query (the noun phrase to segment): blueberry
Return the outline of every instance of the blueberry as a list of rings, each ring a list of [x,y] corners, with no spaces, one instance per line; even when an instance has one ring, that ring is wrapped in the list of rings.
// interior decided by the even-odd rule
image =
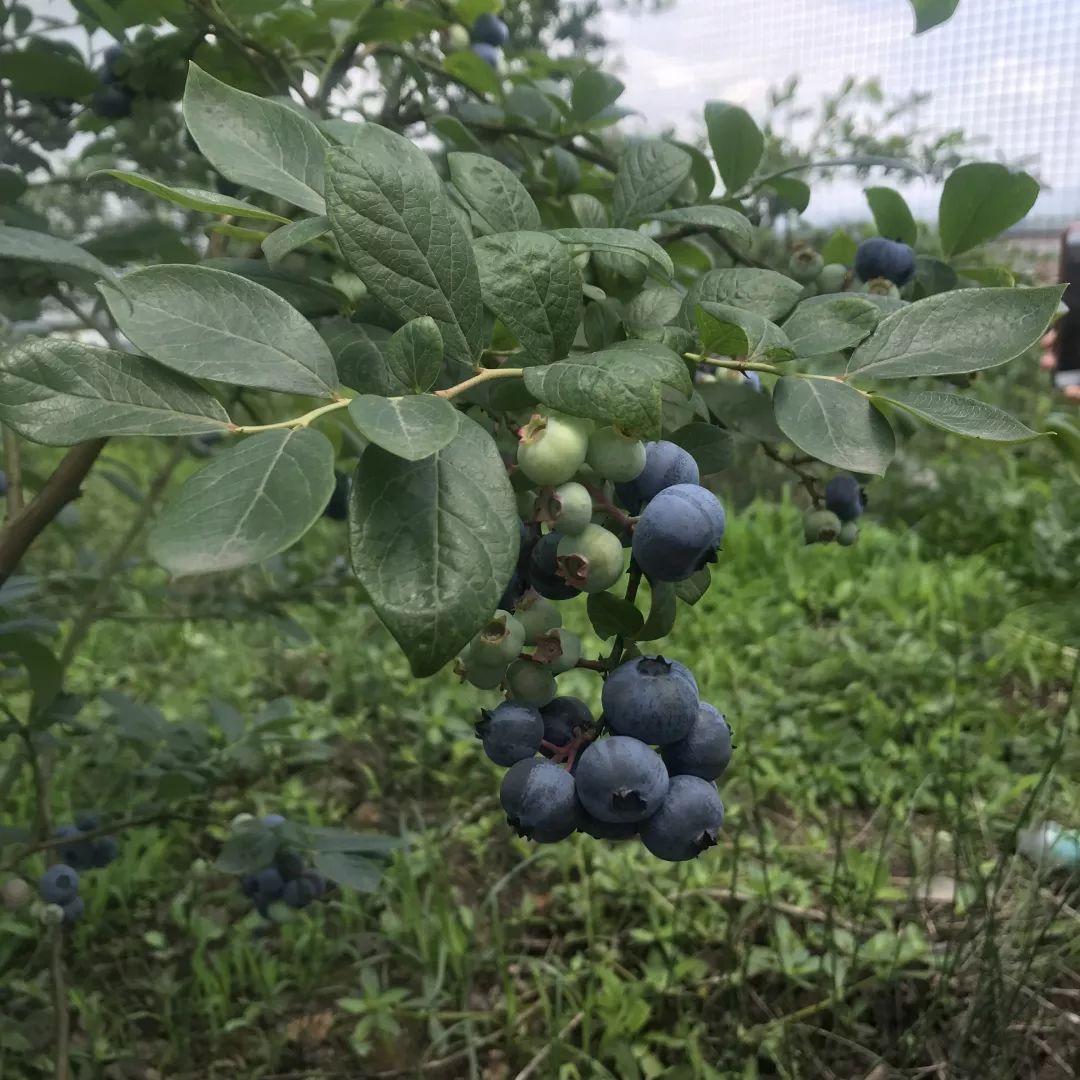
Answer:
[[[533,705],[518,701],[505,701],[492,710],[481,710],[481,718],[475,729],[477,737],[482,739],[485,753],[494,763],[504,766],[510,766],[523,759],[533,757],[539,749],[544,733],[544,722],[538,709]]]
[[[844,290],[848,282],[849,275],[847,269],[843,264],[833,263],[824,266],[816,281],[819,293],[824,294],[838,293]]]
[[[6,474],[4,470],[0,469],[0,496],[6,495],[8,487],[8,484]]]
[[[275,867],[267,867],[257,872],[257,894],[260,899],[267,901],[280,898],[284,888],[284,880],[279,870]]]
[[[95,91],[91,99],[91,108],[94,113],[103,118],[110,119],[116,119],[128,117],[132,111],[132,96],[129,92],[117,85],[104,85]]]
[[[535,414],[521,430],[517,455],[517,463],[522,472],[535,483],[546,486],[558,485],[570,480],[584,463],[588,444],[588,430],[583,424],[561,416]]]
[[[544,633],[561,625],[562,617],[555,603],[533,591],[525,594],[514,609],[514,615],[525,628],[525,639],[527,644],[534,644],[537,638]]]
[[[841,474],[830,478],[825,487],[825,506],[843,522],[855,521],[865,510],[866,496],[857,479],[849,474]]]
[[[532,550],[528,571],[528,580],[533,589],[541,596],[551,600],[562,600],[569,599],[579,594],[581,590],[570,584],[560,575],[557,561],[558,547],[564,535],[558,531],[552,531],[541,538]]]
[[[844,522],[837,537],[838,543],[842,546],[852,546],[857,542],[859,534],[859,527],[855,521]]]
[[[123,47],[118,44],[114,44],[105,49],[103,56],[103,63],[106,70],[111,74],[115,73],[115,70],[120,61],[124,58],[125,54]]]
[[[662,748],[662,757],[670,775],[693,775],[708,780],[715,780],[723,774],[729,764],[732,750],[731,739],[731,729],[726,720],[712,705],[702,702],[699,706],[697,718],[685,738]]]
[[[608,676],[602,692],[603,709],[608,725],[617,734],[630,736],[650,744],[664,745],[685,738],[697,718],[699,700],[697,685],[688,669],[680,663],[658,656],[637,658],[624,663]]]
[[[572,834],[577,826],[579,815],[574,779],[567,771],[552,763],[541,759],[531,759],[518,762],[509,769],[500,787],[500,802],[507,816],[507,823],[521,836],[541,843],[556,842]]]
[[[58,839],[64,839],[71,838],[73,842],[65,844],[58,848],[58,853],[62,861],[78,870],[86,870],[92,868],[94,863],[93,841],[83,840],[81,831],[77,826],[69,824],[58,827],[54,831],[53,836]]]
[[[578,830],[596,839],[603,840],[617,840],[630,839],[638,834],[640,823],[636,821],[629,821],[611,822],[602,820],[591,815],[582,806],[579,811]]]
[[[258,875],[249,872],[241,877],[239,883],[241,891],[246,898],[253,899],[257,896],[259,889],[259,884]]]
[[[581,755],[575,773],[578,797],[588,813],[601,821],[618,822],[638,822],[648,817],[658,809],[667,791],[669,781],[667,771],[660,756],[646,744],[635,738],[617,735],[592,742]]]
[[[276,813],[273,813],[262,816],[261,820],[261,824],[269,828],[275,828],[285,823],[285,817]]]
[[[678,862],[692,859],[715,844],[724,818],[723,804],[714,784],[697,776],[679,775],[671,778],[667,794],[657,812],[641,825],[641,835],[646,848],[654,855],[667,861]]]
[[[644,506],[661,491],[673,485],[698,483],[700,476],[697,462],[685,449],[670,441],[658,441],[646,443],[646,460],[644,468],[637,478],[627,483],[616,485],[616,493],[621,503],[632,514],[638,514]]]
[[[348,515],[348,506],[351,483],[349,476],[341,472],[335,472],[335,485],[328,502],[323,511],[323,515],[331,520],[340,521],[346,520]]]
[[[289,850],[278,851],[274,861],[274,865],[284,881],[288,882],[301,876],[305,869],[304,859],[298,852]]]
[[[326,879],[314,871],[308,870],[302,876],[303,880],[309,883],[315,899],[320,899],[325,895],[328,889],[328,885]]]
[[[470,664],[492,667],[502,664],[504,668],[509,662],[518,657],[525,642],[525,629],[521,622],[505,610],[497,610],[470,645],[466,658]]]
[[[79,873],[69,865],[59,863],[48,868],[39,880],[38,887],[39,894],[46,903],[63,905],[74,899],[78,893],[79,881]]]
[[[100,827],[100,817],[92,813],[85,813],[77,816],[75,820],[75,827],[78,831],[85,832],[94,831]]]
[[[862,281],[866,282],[876,278],[884,278],[899,286],[906,284],[914,275],[916,266],[915,253],[909,245],[882,237],[873,237],[860,242],[855,257],[855,272]]]
[[[640,475],[646,464],[646,452],[644,444],[638,439],[626,436],[615,427],[601,427],[590,435],[586,459],[590,467],[602,478],[617,482],[630,482]]]
[[[887,297],[896,300],[900,299],[900,294],[898,286],[886,278],[881,277],[871,279],[864,284],[862,291],[869,294]]]
[[[84,914],[85,910],[85,900],[80,896],[77,895],[68,902],[62,905],[65,924],[71,924],[80,920]]]
[[[804,534],[806,543],[829,543],[838,539],[842,524],[838,516],[830,510],[822,509],[810,509],[804,516]]]
[[[555,677],[549,669],[529,659],[519,659],[510,665],[506,672],[506,684],[512,698],[538,707],[547,704],[555,697],[556,689]]]
[[[466,656],[461,659],[461,666],[456,670],[470,685],[483,690],[491,690],[499,687],[505,678],[507,663],[499,663],[492,665],[485,665],[477,663],[470,656]]]
[[[540,496],[536,503],[536,511],[539,518],[563,535],[576,535],[581,533],[591,521],[593,512],[592,496],[582,484],[572,481],[563,484]]]
[[[806,284],[816,280],[824,267],[823,259],[817,251],[811,248],[804,247],[796,251],[791,255],[788,266],[788,272],[790,276],[801,283]]]
[[[500,49],[496,46],[481,42],[471,44],[470,50],[494,69],[498,69],[500,58]]]
[[[556,628],[537,638],[536,645],[532,655],[534,661],[543,665],[554,675],[561,674],[574,668],[581,657],[582,645],[580,636],[561,628]]]
[[[499,609],[508,610],[513,610],[524,594],[528,586],[525,576],[520,570],[515,570],[501,596],[498,605]]]
[[[762,393],[763,389],[759,373],[755,371],[746,371],[743,373],[746,380],[755,392]]]
[[[555,698],[539,710],[543,723],[543,739],[556,746],[566,746],[574,736],[575,729],[586,729],[592,726],[592,715],[586,704],[578,698],[570,696],[561,696]]]
[[[557,562],[560,576],[570,585],[588,593],[602,592],[611,587],[622,576],[624,567],[624,553],[622,544],[618,536],[599,525],[589,524],[580,535],[563,537],[557,545]]]
[[[482,13],[475,20],[471,29],[471,38],[474,43],[481,43],[496,47],[502,47],[506,45],[509,39],[509,30],[505,22],[495,14],[489,13]]]
[[[682,581],[716,558],[715,553],[724,534],[725,516],[719,500],[706,489],[694,484],[680,484],[665,489],[649,502],[635,527],[632,546],[633,556],[639,566],[649,577],[663,581]]]
[[[107,866],[119,856],[119,844],[116,838],[111,836],[96,837],[92,842],[92,865],[96,868],[102,868]]]
[[[298,877],[287,882],[284,887],[282,897],[285,904],[294,909],[302,909],[311,904],[316,898],[315,886],[308,880],[302,877]]]
[[[240,185],[220,175],[215,175],[215,186],[217,191],[221,194],[230,198],[234,198],[238,197],[242,189]]]

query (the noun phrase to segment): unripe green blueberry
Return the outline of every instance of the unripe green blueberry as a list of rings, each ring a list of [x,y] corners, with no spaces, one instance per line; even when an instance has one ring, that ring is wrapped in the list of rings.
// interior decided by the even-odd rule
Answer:
[[[822,257],[814,248],[803,247],[793,253],[789,260],[788,269],[789,275],[799,282],[806,284],[814,281],[822,271],[824,265]]]
[[[497,667],[500,663],[504,666],[517,657],[520,653],[525,641],[525,629],[521,622],[508,612],[503,610],[497,610],[485,626],[473,640],[467,655],[467,664],[482,667]]]
[[[837,263],[832,263],[824,266],[816,281],[818,292],[822,294],[836,293],[844,290],[849,278],[848,271],[844,265]]]
[[[560,541],[557,551],[557,561],[560,575],[570,584],[589,593],[601,592],[611,587],[623,573],[624,550],[618,537],[601,526],[590,523],[578,536],[566,536]]]
[[[538,520],[545,522],[564,535],[578,535],[591,522],[593,511],[592,496],[582,484],[572,481],[563,484],[547,492],[542,492],[535,502],[535,515]]]
[[[805,300],[813,297],[818,294],[818,288],[815,282],[811,281],[811,282],[804,284],[799,297],[799,301]]]
[[[852,546],[857,542],[859,531],[858,524],[854,521],[844,522],[838,535],[838,542],[843,546]]]
[[[230,823],[230,828],[234,829],[240,829],[255,821],[254,815],[247,813],[240,813],[235,816]]]
[[[12,877],[0,887],[0,899],[8,910],[17,910],[31,901],[34,895],[34,890],[28,882],[19,877]]]
[[[811,509],[804,516],[804,535],[807,543],[825,543],[835,541],[839,536],[842,526],[839,518],[831,511],[823,509]]]
[[[501,685],[505,677],[507,664],[503,663],[488,665],[479,664],[470,658],[459,658],[456,672],[463,680],[478,689],[487,690],[494,689]]]
[[[575,667],[581,656],[582,644],[579,636],[567,630],[558,628],[538,637],[533,654],[533,661],[542,664],[553,674],[560,674]]]
[[[636,479],[644,469],[646,460],[645,444],[639,439],[628,437],[614,427],[602,427],[595,431],[589,438],[586,461],[598,475],[610,481],[622,483]]]
[[[556,696],[556,685],[555,678],[550,669],[529,659],[518,659],[507,670],[507,686],[512,700],[540,707],[549,703]]]
[[[865,283],[862,290],[867,293],[876,295],[885,296],[894,299],[899,299],[900,295],[899,288],[891,281],[885,278],[873,278]]]
[[[524,474],[537,484],[555,486],[571,479],[585,460],[588,436],[581,426],[556,415],[535,414],[521,430],[517,454],[518,465]]]
[[[468,48],[470,44],[470,35],[468,30],[460,24],[454,24],[444,32],[444,50],[447,54],[462,51]]]
[[[562,616],[554,601],[541,596],[530,588],[515,607],[514,615],[525,628],[525,640],[527,644],[534,644],[539,636],[562,625]]]
[[[62,905],[50,903],[42,905],[39,911],[39,916],[42,923],[47,926],[56,926],[61,925],[64,921],[64,910]]]

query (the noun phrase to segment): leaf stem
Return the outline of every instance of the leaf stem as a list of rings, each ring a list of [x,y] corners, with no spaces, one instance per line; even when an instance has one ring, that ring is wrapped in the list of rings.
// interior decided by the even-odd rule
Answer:
[[[308,427],[318,417],[347,406],[351,399],[343,397],[337,397],[334,401],[310,411],[300,416],[284,421],[260,425],[230,425],[230,431],[236,434],[246,434],[274,430],[279,430]]]
[[[777,366],[765,363],[732,359],[718,359],[701,354],[685,353],[684,358],[695,362],[702,363],[715,367],[743,372],[750,371],[762,372],[779,376],[789,374]]]
[[[436,391],[435,395],[447,399],[451,399],[471,389],[476,386],[491,380],[503,378],[520,377],[524,374],[524,368],[492,368],[486,369],[454,386],[443,390]]]

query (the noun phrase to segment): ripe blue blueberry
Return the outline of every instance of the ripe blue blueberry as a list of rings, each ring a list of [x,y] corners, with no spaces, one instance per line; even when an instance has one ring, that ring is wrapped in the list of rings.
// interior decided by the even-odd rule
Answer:
[[[494,763],[504,766],[510,766],[523,759],[533,757],[539,749],[544,733],[544,722],[538,709],[533,705],[518,701],[505,701],[492,710],[481,710],[481,718],[475,729],[477,737],[482,739],[485,753]]]
[[[284,881],[288,882],[300,876],[305,871],[305,864],[303,858],[298,852],[290,850],[282,850],[275,855],[274,865]]]
[[[309,883],[316,899],[322,898],[328,890],[328,885],[326,879],[319,874],[312,870],[304,872],[303,879]]]
[[[556,691],[555,677],[549,669],[529,659],[522,658],[509,665],[506,672],[506,684],[512,698],[538,707],[547,704],[555,697]]]
[[[724,818],[724,808],[715,784],[696,776],[679,775],[671,778],[667,794],[658,811],[641,825],[641,835],[646,848],[654,855],[667,861],[679,862],[692,859],[715,844]]]
[[[500,58],[500,49],[496,46],[482,42],[477,42],[470,45],[470,50],[494,69],[498,69]]]
[[[640,823],[636,821],[625,821],[615,822],[605,821],[593,816],[582,806],[579,811],[578,830],[596,839],[613,841],[633,838],[638,834]]]
[[[504,21],[496,15],[491,13],[482,13],[475,20],[471,29],[471,37],[473,42],[486,44],[497,47],[504,47],[509,39],[509,29]]]
[[[269,828],[275,828],[285,823],[285,817],[276,813],[273,813],[262,816],[261,824]]]
[[[68,824],[57,827],[54,831],[53,836],[58,839],[66,839],[70,838],[72,842],[62,845],[58,850],[59,856],[64,863],[78,870],[86,870],[92,868],[94,864],[94,854],[92,841],[82,840],[82,832],[76,825]]]
[[[311,881],[302,877],[297,877],[287,882],[283,888],[282,899],[286,905],[294,909],[302,909],[311,904],[316,898],[315,888]]]
[[[616,485],[616,493],[621,503],[631,514],[636,514],[661,491],[672,486],[682,484],[697,484],[700,478],[699,469],[695,460],[686,450],[674,443],[664,440],[646,443],[646,463],[641,473],[631,482]]]
[[[77,816],[75,820],[75,826],[78,831],[85,832],[94,831],[100,827],[100,819],[98,815],[91,813],[84,813]]]
[[[96,868],[103,868],[113,862],[119,855],[119,844],[115,837],[111,836],[96,837],[92,842],[92,865]]]
[[[680,740],[688,734],[697,717],[699,700],[697,685],[687,668],[680,663],[658,656],[635,658],[624,663],[608,676],[602,692],[603,709],[608,725],[616,734],[630,736],[648,744],[662,745]]]
[[[616,428],[609,426],[599,428],[590,435],[586,461],[599,477],[616,482],[630,482],[640,475],[645,466],[646,452],[644,444],[638,439],[625,435]]]
[[[559,544],[564,535],[559,531],[552,531],[541,538],[532,550],[529,563],[528,574],[528,582],[536,592],[549,600],[562,600],[569,599],[579,594],[581,590],[570,584],[559,575],[557,559]]]
[[[348,506],[351,483],[349,476],[342,472],[335,472],[335,485],[328,502],[323,511],[323,515],[331,520],[342,521],[346,520],[348,515]]]
[[[132,113],[132,95],[124,88],[118,85],[103,85],[94,92],[91,99],[91,110],[100,117],[110,119],[126,118]]]
[[[658,809],[667,791],[669,781],[667,771],[660,756],[646,744],[635,738],[616,735],[592,742],[583,752],[578,762],[575,774],[578,798],[589,814],[602,821],[617,822],[636,822],[647,818]]]
[[[85,910],[85,901],[81,896],[77,895],[68,902],[62,905],[65,924],[71,924],[80,920],[84,914]]]
[[[753,371],[746,371],[743,373],[747,382],[755,392],[762,393],[763,389],[759,372]]]
[[[866,282],[878,278],[884,278],[899,286],[906,284],[914,275],[916,266],[915,253],[909,245],[882,237],[873,237],[860,242],[855,257],[855,272],[862,281]]]
[[[731,738],[731,729],[724,716],[710,704],[701,701],[696,720],[685,738],[661,748],[663,759],[670,775],[694,775],[707,780],[715,780],[721,776],[730,762],[732,749]]]
[[[578,536],[564,536],[557,546],[557,562],[560,576],[570,585],[588,593],[602,592],[614,585],[623,572],[624,562],[623,546],[618,536],[599,525],[590,524]]]
[[[691,484],[679,484],[665,489],[649,502],[635,527],[632,548],[634,558],[642,570],[651,578],[663,581],[682,581],[715,559],[715,554],[723,536],[725,525],[725,515],[719,500],[705,488]]]
[[[507,816],[507,822],[520,836],[542,843],[557,842],[572,834],[578,825],[579,813],[574,778],[565,770],[544,759],[526,759],[518,762],[509,769],[500,788],[500,802]]]
[[[63,905],[74,899],[77,894],[79,885],[79,873],[69,865],[59,863],[48,868],[39,880],[38,887],[39,894],[46,903]]]
[[[830,478],[826,485],[825,492],[825,506],[843,522],[855,521],[865,510],[866,496],[857,479],[849,474],[841,474]]]
[[[257,895],[259,890],[259,885],[258,876],[252,872],[244,875],[240,878],[240,889],[244,896],[250,899],[254,899]]]
[[[284,880],[279,870],[275,867],[267,867],[257,872],[257,892],[259,897],[265,900],[271,900],[280,898],[284,888]]]
[[[585,730],[592,726],[593,717],[587,705],[578,698],[570,696],[561,696],[555,698],[539,710],[543,723],[543,740],[559,747],[566,746],[573,738],[576,729]]]

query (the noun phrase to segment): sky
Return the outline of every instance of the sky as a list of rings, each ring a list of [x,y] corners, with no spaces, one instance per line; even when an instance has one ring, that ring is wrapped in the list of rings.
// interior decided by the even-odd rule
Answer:
[[[810,104],[837,88],[846,75],[878,76],[890,98],[918,89],[933,96],[918,118],[921,125],[940,132],[961,126],[969,136],[985,136],[986,159],[1022,163],[1046,185],[1032,216],[1057,224],[1080,216],[1080,28],[1080,0],[962,0],[952,21],[915,38],[909,0],[679,0],[660,14],[637,15],[611,10],[604,13],[604,29],[620,61],[617,72],[627,87],[621,103],[641,112],[636,124],[653,129],[671,124],[686,136],[701,131],[701,103],[712,98],[737,102],[762,118],[768,89],[796,73],[801,79],[800,101]],[[822,224],[866,214],[860,183],[847,182],[817,188],[806,216],[812,223]],[[934,184],[917,181],[903,189],[918,217],[933,218],[940,190]]]

